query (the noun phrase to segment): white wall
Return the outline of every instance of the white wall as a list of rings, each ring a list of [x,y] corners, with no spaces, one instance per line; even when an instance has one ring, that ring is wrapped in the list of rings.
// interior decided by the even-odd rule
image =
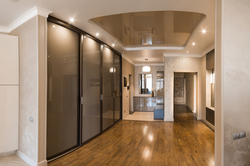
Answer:
[[[133,87],[134,87],[134,73],[135,69],[134,65],[127,61],[126,59],[122,58],[122,88],[123,94],[122,98],[123,106],[123,115],[122,113],[123,118],[127,116],[129,113],[129,104],[132,99],[133,101],[133,98],[131,99],[132,96],[130,96],[129,91],[126,86],[125,88],[124,85],[124,77],[128,78],[127,79],[127,83],[128,85],[130,81],[129,79],[129,75],[132,75],[133,77],[133,85],[129,85],[131,89],[132,87],[133,89],[133,93],[134,95],[134,91],[135,91]]]
[[[202,104],[201,93],[201,58],[181,57],[164,57],[165,68],[164,72],[165,76],[164,81],[165,79],[165,86],[164,101],[165,99],[164,106],[165,117],[164,120],[167,121],[172,121],[174,120],[173,107],[174,103],[173,86],[174,80],[173,82],[174,76],[174,72],[197,72],[197,77],[198,81],[197,85],[198,87],[197,96],[197,113],[196,115],[199,120],[201,119],[201,108]]]
[[[47,91],[47,27],[47,18],[40,16],[35,16],[11,32],[10,34],[14,35],[19,37],[19,45],[20,67],[20,103],[19,107],[20,111],[19,124],[19,143],[18,150],[17,154],[23,159],[27,162],[32,165],[36,165],[40,163],[47,163],[46,158],[46,105],[47,101],[46,97]],[[30,117],[34,117],[34,122],[29,121]]]
[[[191,111],[195,112],[195,99],[196,101],[195,94],[195,87],[194,87],[195,85],[194,74],[188,73],[185,74],[186,84],[186,105]]]
[[[216,46],[215,50],[216,64],[215,70],[216,80],[216,100],[215,105],[216,119],[215,123],[216,141],[216,162],[217,166],[221,165],[230,166],[245,166],[250,165],[250,127],[250,110],[249,112],[250,104],[249,100],[250,98],[250,71],[249,73],[250,59],[249,55],[250,51],[250,24],[249,20],[250,10],[250,1],[246,0],[217,0],[217,7]],[[246,131],[247,137],[233,141],[233,134],[241,131]]]

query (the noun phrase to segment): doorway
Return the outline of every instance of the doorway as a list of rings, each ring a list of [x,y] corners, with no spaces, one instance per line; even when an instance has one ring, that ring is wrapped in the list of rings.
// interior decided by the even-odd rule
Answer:
[[[188,72],[183,73],[179,72],[175,72],[174,75],[174,116],[175,118],[178,114],[179,113],[183,113],[183,111],[186,113],[192,113],[194,118],[197,119],[196,117],[197,109],[197,73],[193,72],[194,73],[186,73]]]

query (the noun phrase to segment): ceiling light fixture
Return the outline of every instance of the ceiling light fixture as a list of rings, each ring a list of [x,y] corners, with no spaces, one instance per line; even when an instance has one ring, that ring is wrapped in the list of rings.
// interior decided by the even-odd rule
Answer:
[[[147,60],[149,59],[145,59],[146,61],[146,65],[142,67],[142,71],[145,72],[150,72],[151,71],[151,67],[147,65]]]
[[[194,46],[195,44],[193,41],[192,45]]]
[[[53,29],[55,26],[56,25],[53,25]]]
[[[73,23],[74,22],[74,18],[70,18],[70,22]]]
[[[112,44],[112,47],[116,46],[114,45],[116,44]]]
[[[99,36],[99,33],[96,33],[96,36]]]
[[[186,52],[189,53],[189,51]]]
[[[204,30],[203,28],[202,33],[205,34],[206,32],[205,28]]]

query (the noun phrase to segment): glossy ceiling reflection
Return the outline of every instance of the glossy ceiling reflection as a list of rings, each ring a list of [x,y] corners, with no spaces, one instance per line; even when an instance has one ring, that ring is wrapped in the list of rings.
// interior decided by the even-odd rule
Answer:
[[[89,21],[91,21],[103,29],[112,36],[118,41],[125,47],[148,46],[154,47],[159,46],[180,47],[184,49],[189,40],[196,29],[206,16],[204,14],[191,12],[171,11],[155,11],[151,12],[139,12],[119,14],[100,17],[94,18]]]

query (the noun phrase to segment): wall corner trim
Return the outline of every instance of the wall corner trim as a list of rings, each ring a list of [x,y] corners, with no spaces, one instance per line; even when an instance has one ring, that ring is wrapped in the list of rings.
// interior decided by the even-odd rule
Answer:
[[[8,26],[0,26],[0,32],[7,33],[9,33],[21,25],[29,20],[35,16],[39,15],[47,18],[50,13],[54,13],[52,11],[36,6],[34,7],[21,16]]]
[[[123,58],[129,62],[133,65],[135,65],[133,61],[125,55],[123,53],[122,58]]]
[[[166,117],[165,116],[164,121],[174,121],[174,118],[172,117]]]
[[[8,33],[8,27],[6,26],[0,26],[0,32],[4,33]]]

